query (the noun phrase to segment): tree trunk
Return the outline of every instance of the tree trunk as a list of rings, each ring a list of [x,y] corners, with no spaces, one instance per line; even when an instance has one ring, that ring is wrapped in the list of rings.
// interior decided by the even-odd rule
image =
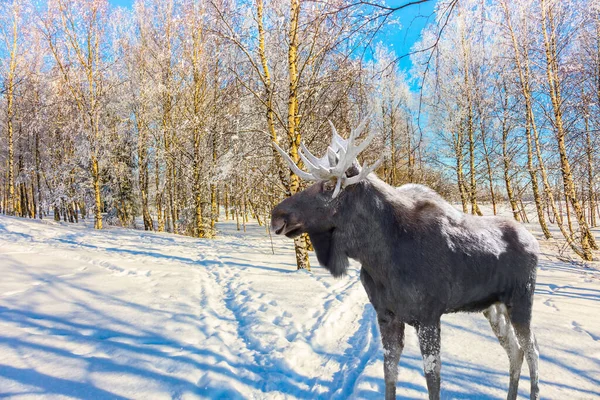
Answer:
[[[390,140],[391,162],[391,185],[394,186],[398,185],[397,174],[396,148],[395,142],[396,144],[395,120],[394,111],[392,107],[390,109]]]
[[[408,179],[409,183],[415,182],[414,171],[415,158],[414,153],[412,146],[413,146],[412,141],[413,132],[412,123],[408,117],[406,123],[406,130],[407,136],[406,141],[407,157]]]
[[[80,205],[79,207],[81,211],[81,215],[82,219],[85,219],[87,216],[87,212],[86,205],[84,201],[81,201]]]
[[[263,0],[257,0],[257,23],[259,44],[258,49],[259,56],[263,72],[262,77],[265,93],[265,100],[267,123],[268,129],[273,143],[279,144],[278,136],[275,127],[275,114],[273,102],[273,90],[269,65],[266,55],[265,34],[263,16],[264,7]],[[279,178],[286,191],[286,196],[290,196],[289,182],[285,173],[286,168],[282,160],[274,146],[272,146],[272,153],[277,167]]]
[[[515,221],[521,221],[517,202],[515,198],[510,176],[510,160],[508,150],[508,136],[509,132],[507,124],[508,114],[508,94],[505,99],[502,126],[502,146],[503,168],[505,185],[508,199]]]
[[[39,140],[39,132],[36,131],[35,138],[35,169],[37,188],[37,203],[39,208],[38,213],[39,219],[43,219],[42,201],[41,178],[41,173],[40,169],[41,167],[40,163]]]
[[[73,212],[75,223],[78,223],[78,211],[77,202],[72,200],[71,205]]]
[[[171,110],[171,95],[169,92],[169,81],[170,71],[166,71],[166,75],[163,79],[163,84],[165,88],[165,93],[163,93],[162,114],[162,123],[165,159],[166,165],[165,178],[166,212],[166,230],[174,234],[175,230],[171,222],[175,223],[174,196],[174,185],[173,172],[174,168],[173,161],[173,156],[171,146],[170,114]]]
[[[239,199],[235,199],[234,202],[234,207],[236,223],[237,231],[240,231],[240,221],[239,216],[240,212]]]
[[[587,110],[584,114],[585,122],[586,139],[586,143],[587,171],[587,179],[589,218],[591,227],[596,227],[596,215],[594,175],[594,165],[592,139],[591,137],[592,135],[589,128],[589,120]]]
[[[94,216],[95,218],[94,225],[95,229],[102,229],[102,205],[100,191],[100,177],[99,170],[98,161],[95,155],[92,155],[92,173],[94,194],[95,206],[95,212]]]
[[[13,7],[12,46],[10,53],[9,73],[6,82],[7,111],[8,155],[8,201],[6,205],[8,210],[7,214],[14,215],[16,206],[15,189],[14,162],[14,129],[13,125],[14,107],[14,94],[15,78],[17,63],[18,23],[18,11],[17,0],[13,0]]]
[[[27,189],[26,184],[23,182],[19,185],[20,189],[21,213],[21,217],[25,217],[29,215],[29,211],[28,206],[29,206],[28,201]]]
[[[468,125],[467,123],[469,146],[469,164],[470,180],[469,195],[471,206],[471,212],[472,214],[481,216],[482,214],[477,203],[477,188],[476,183],[475,160],[474,144],[475,142],[474,135],[474,131],[472,123],[472,114],[469,110]]]
[[[457,182],[462,204],[462,209],[464,213],[468,213],[468,203],[467,194],[465,190],[464,180],[463,165],[463,149],[462,126],[459,126],[455,135],[454,136],[454,147],[456,164]]]
[[[538,221],[546,239],[550,239],[552,236],[548,228],[545,218],[541,196],[539,192],[539,188],[537,171],[533,163],[533,147],[530,122],[529,121],[529,117],[527,117],[526,128],[527,154],[527,163],[528,169],[531,179],[532,190],[538,218]]]
[[[61,207],[62,211],[63,219],[64,222],[68,222],[68,215],[67,208],[65,205],[65,201],[63,198],[61,201]]]
[[[142,120],[143,116],[143,110],[139,110],[136,116],[136,120],[138,135],[138,144],[137,148],[138,152],[139,174],[139,184],[142,203],[142,214],[144,225],[145,231],[154,230],[153,221],[149,209],[149,201],[148,197],[149,187],[148,158],[148,146],[145,122]]]
[[[529,60],[527,51],[526,50],[522,61],[521,52],[512,26],[509,9],[506,2],[502,2],[508,29],[510,33],[516,67],[519,80],[519,85],[525,102],[526,110],[525,116],[526,122],[525,130],[527,145],[527,168],[531,178],[532,188],[539,223],[546,239],[552,238],[545,219],[541,197],[539,191],[537,172],[533,164],[533,146],[536,145],[536,152],[545,192],[555,215],[556,213],[552,192],[549,185],[542,158],[539,149],[539,144],[532,104],[530,85]]]
[[[229,194],[228,185],[225,185],[224,190],[224,206],[225,220],[228,221],[229,219]]]
[[[29,214],[30,218],[37,218],[37,208],[36,199],[35,195],[34,174],[32,174],[31,187],[30,185],[31,190],[30,197],[29,195],[30,202],[30,206],[29,208],[30,212]]]
[[[165,224],[162,211],[163,204],[162,203],[162,193],[160,189],[160,172],[158,154],[158,149],[157,147],[155,157],[155,205],[157,216],[157,231],[162,233],[165,229]]]
[[[578,222],[581,233],[581,240],[582,256],[585,260],[589,261],[593,260],[592,249],[599,249],[584,217],[580,202],[576,195],[575,188],[570,163],[567,156],[565,141],[566,134],[563,123],[562,111],[561,107],[562,103],[558,72],[558,63],[557,59],[558,55],[556,39],[554,28],[554,20],[552,12],[548,5],[546,0],[542,0],[541,4],[542,16],[542,28],[546,58],[546,74],[548,82],[550,97],[554,114],[554,123],[560,158],[561,173],[563,180],[564,193],[567,201],[571,203],[574,212]],[[550,34],[548,29],[550,25]]]
[[[211,207],[210,231],[211,237],[215,237],[216,229],[215,225],[218,219],[219,212],[217,202],[217,184],[213,181],[210,185]],[[217,165],[217,127],[213,127],[212,144],[212,161],[213,171],[216,171]]]
[[[216,185],[215,183],[211,183],[210,187],[211,191],[211,214],[210,227],[211,237],[215,237],[216,228],[216,224],[218,215],[217,198],[217,190]]]
[[[289,86],[288,111],[288,136],[290,144],[290,148],[289,152],[292,159],[295,163],[299,162],[298,150],[301,142],[301,136],[298,127],[300,117],[298,113],[298,86],[299,82],[298,67],[298,44],[299,40],[298,33],[299,29],[298,27],[300,11],[300,0],[291,0],[290,9],[290,24],[289,35],[288,58]],[[302,235],[294,240],[297,265],[297,269],[306,269],[310,270],[310,265],[309,261],[305,235]],[[290,194],[292,195],[299,191],[300,187],[299,177],[290,171]]]
[[[243,231],[246,232],[246,223],[248,222],[247,211],[246,200],[245,195],[242,191],[241,198],[242,204],[241,208],[242,212],[242,219]]]
[[[482,125],[482,142],[484,153],[485,160],[487,168],[488,176],[490,191],[491,199],[493,210],[493,215],[497,215],[496,197],[494,188],[493,171],[488,150],[485,141],[485,136],[483,133],[483,122]]]
[[[571,216],[571,212],[569,204],[569,200],[565,193],[564,195],[565,205],[565,210],[567,222],[567,226],[568,226],[571,237],[573,237],[574,233],[574,231]]]
[[[194,149],[195,157],[194,155],[193,178],[194,182],[193,191],[194,195],[195,217],[195,226],[196,236],[200,238],[205,238],[207,235],[203,219],[202,206],[202,196],[199,161],[196,155],[199,151],[199,145],[194,144]]]
[[[201,147],[200,138],[201,132],[199,126],[195,125],[193,135],[193,191],[195,211],[195,231],[197,237],[204,238],[208,236],[206,231],[202,209],[202,188],[200,167],[201,161]]]
[[[467,119],[466,123],[467,135],[467,139],[469,143],[469,167],[470,177],[469,198],[471,206],[471,214],[482,215],[477,203],[477,192],[475,166],[475,141],[474,134],[473,111],[473,104],[470,83],[470,73],[469,75],[470,63],[469,59],[470,57],[469,50],[467,47],[464,32],[461,35],[461,41],[463,53],[464,69],[464,89],[467,100]]]
[[[522,219],[525,223],[529,223],[529,221],[524,204],[522,200],[522,198],[519,199],[521,210]]]

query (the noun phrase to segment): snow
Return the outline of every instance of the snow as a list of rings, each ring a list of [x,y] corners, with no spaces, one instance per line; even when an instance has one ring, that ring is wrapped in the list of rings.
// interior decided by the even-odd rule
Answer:
[[[246,234],[237,232],[233,223],[219,223],[220,239],[202,240],[173,235],[113,228],[98,232],[86,226],[0,216],[0,397],[31,398],[228,398],[274,399],[285,398],[381,398],[384,392],[383,355],[375,314],[360,283],[358,265],[353,264],[346,278],[334,279],[324,269],[314,266],[312,272],[296,272],[291,240],[273,237],[273,247],[263,228],[251,223]],[[541,397],[547,399],[585,399],[600,398],[600,271],[544,256],[540,264],[534,311],[534,327],[540,347]],[[443,317],[442,336],[442,398],[505,398],[508,387],[508,359],[482,314],[456,314]],[[399,370],[398,397],[427,398],[423,367],[414,330],[409,327]],[[528,397],[529,379],[524,365],[519,394]]]

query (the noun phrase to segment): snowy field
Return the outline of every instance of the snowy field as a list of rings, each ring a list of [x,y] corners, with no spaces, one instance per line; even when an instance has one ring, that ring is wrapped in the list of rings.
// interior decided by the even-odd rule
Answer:
[[[382,350],[374,313],[361,286],[356,265],[345,278],[336,280],[318,266],[311,272],[296,272],[290,239],[273,238],[273,248],[263,228],[250,224],[248,234],[238,233],[232,223],[219,223],[220,239],[202,240],[172,235],[113,228],[97,232],[85,226],[0,216],[0,397],[28,398],[145,399],[191,398],[312,399],[381,398],[384,390]],[[545,399],[600,399],[600,271],[543,257],[540,264],[534,311],[534,326],[540,346],[541,396]],[[445,315],[442,330],[442,398],[505,399],[508,386],[508,359],[481,314]],[[415,333],[410,327],[400,365],[397,397],[415,399],[427,398]],[[529,380],[524,366],[519,395],[528,396]]]

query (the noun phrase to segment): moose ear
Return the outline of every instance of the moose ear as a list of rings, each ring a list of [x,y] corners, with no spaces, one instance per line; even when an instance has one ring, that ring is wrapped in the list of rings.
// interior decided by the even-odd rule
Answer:
[[[360,168],[357,161],[355,160],[353,164],[346,170],[345,174],[347,178],[350,178],[356,176],[360,173]]]

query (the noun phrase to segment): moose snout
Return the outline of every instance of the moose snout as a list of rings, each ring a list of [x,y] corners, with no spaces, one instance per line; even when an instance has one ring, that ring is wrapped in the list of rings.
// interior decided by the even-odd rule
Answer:
[[[273,232],[278,235],[282,234],[287,236],[293,238],[299,235],[302,231],[302,227],[303,225],[294,214],[287,211],[280,204],[273,209],[271,217],[271,228]]]
[[[272,210],[271,219],[271,230],[278,235],[283,233],[286,226],[288,222],[289,217],[287,212],[283,211],[279,204]]]
[[[271,230],[277,234],[277,235],[282,234],[284,229],[286,225],[286,221],[283,217],[279,217],[273,218],[272,216],[271,225]]]

